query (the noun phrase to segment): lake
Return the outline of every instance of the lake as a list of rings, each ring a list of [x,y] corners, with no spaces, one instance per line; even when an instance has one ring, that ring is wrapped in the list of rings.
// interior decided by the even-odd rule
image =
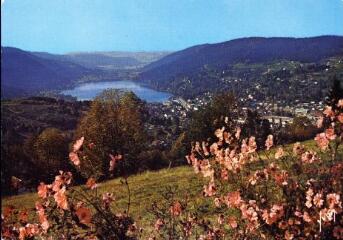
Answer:
[[[72,89],[62,91],[61,93],[66,95],[70,95],[77,98],[79,100],[89,100],[93,99],[100,93],[104,90],[109,89],[118,89],[126,91],[131,91],[135,93],[138,97],[148,102],[165,102],[173,95],[168,93],[154,90],[147,87],[142,86],[135,82],[131,81],[122,81],[101,82],[91,83],[87,83],[81,84]]]

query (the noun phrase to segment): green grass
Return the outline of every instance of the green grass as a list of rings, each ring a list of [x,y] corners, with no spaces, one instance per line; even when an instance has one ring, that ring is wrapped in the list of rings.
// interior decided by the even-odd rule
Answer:
[[[135,219],[139,219],[139,224],[146,229],[150,229],[153,222],[153,216],[149,211],[153,202],[159,202],[163,199],[162,194],[168,186],[177,187],[177,198],[183,198],[188,194],[191,204],[199,206],[204,210],[202,214],[210,218],[216,210],[213,207],[209,198],[206,199],[201,197],[202,193],[202,188],[206,180],[201,177],[201,175],[196,175],[191,167],[187,166],[173,168],[156,171],[149,171],[129,177],[128,180],[131,192],[131,200],[130,215]],[[114,212],[126,210],[128,199],[128,195],[126,186],[120,182],[120,178],[100,183],[97,193],[110,192],[114,193],[116,200],[112,205]],[[2,206],[12,205],[19,209],[33,209],[35,201],[39,198],[36,193],[29,193],[16,196],[6,197],[2,199]],[[315,149],[315,141],[307,141],[302,143],[309,149]],[[261,151],[259,155],[268,162],[265,152]],[[292,151],[292,144],[284,147],[288,152]],[[275,147],[267,154],[271,156],[275,153]],[[339,153],[342,158],[343,150],[341,145]],[[262,166],[255,166],[259,168]]]
[[[164,169],[159,171],[148,171],[141,174],[135,175],[128,178],[131,194],[131,199],[130,214],[136,219],[140,218],[140,222],[144,227],[153,220],[153,215],[148,212],[154,200],[158,202],[163,199],[161,193],[169,186],[177,186],[178,188],[177,196],[184,197],[186,193],[195,201],[200,198],[202,188],[204,181],[200,175],[196,175],[191,167],[186,166],[168,169]],[[98,190],[99,194],[106,192],[113,192],[117,200],[112,205],[113,209],[121,211],[126,210],[128,199],[127,187],[121,183],[119,178],[105,182],[99,184]],[[29,193],[16,196],[6,197],[2,199],[2,206],[12,205],[19,209],[33,209],[35,201],[39,198],[36,193]]]

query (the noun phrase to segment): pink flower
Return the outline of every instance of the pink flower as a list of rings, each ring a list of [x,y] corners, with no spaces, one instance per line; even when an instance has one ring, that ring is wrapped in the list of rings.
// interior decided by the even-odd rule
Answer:
[[[216,194],[216,188],[214,182],[211,181],[209,184],[210,185],[204,185],[203,194],[204,196],[208,196],[210,197]]]
[[[79,151],[82,146],[84,141],[84,137],[79,138],[81,139],[76,140],[76,141],[73,146],[73,152],[75,152]]]
[[[255,142],[255,137],[250,137],[249,140],[248,145],[249,149],[249,153],[252,153],[256,151],[257,147],[256,140]]]
[[[336,136],[333,128],[329,128],[325,130],[325,135],[328,140],[335,140]]]
[[[58,207],[62,209],[66,210],[68,209],[68,205],[67,198],[65,194],[66,191],[65,187],[62,187],[59,191],[54,194],[54,198],[56,202]]]
[[[285,230],[287,228],[288,224],[286,221],[280,221],[278,225],[279,228]]]
[[[294,239],[294,234],[287,230],[285,233],[284,238],[285,236],[285,240],[290,240]]]
[[[210,152],[212,153],[216,153],[218,150],[218,144],[217,143],[213,143],[210,147]]]
[[[320,159],[317,158],[317,157],[315,152],[310,151],[306,151],[306,152],[302,154],[301,159],[303,163],[312,163]]]
[[[326,107],[323,113],[328,117],[334,117],[334,113],[331,106],[326,106]]]
[[[296,155],[301,155],[304,151],[304,146],[302,145],[298,142],[294,144],[293,149],[293,153]]]
[[[72,179],[72,175],[71,172],[66,172],[60,171],[60,175],[55,176],[55,180],[54,181],[51,185],[52,186],[48,185],[51,187],[52,191],[56,192],[60,190],[63,184],[67,184],[68,185],[70,184]]]
[[[110,158],[110,164],[109,171],[113,171],[118,161],[122,159],[122,155],[118,154],[120,155],[113,156],[112,154],[109,154]]]
[[[256,224],[255,225],[255,227],[258,227],[258,215],[256,207],[254,204],[252,206],[244,203],[240,206],[240,208],[243,220],[244,219],[246,219],[252,223]]]
[[[27,236],[25,227],[20,227],[19,230],[19,239],[21,240],[25,240]]]
[[[204,178],[209,177],[212,179],[213,179],[214,175],[214,169],[212,169],[210,164],[208,160],[203,160],[201,163],[200,168]]]
[[[230,133],[226,132],[224,132],[223,135],[223,137],[226,143],[231,144],[231,143],[233,140],[232,135]]]
[[[224,137],[224,132],[225,128],[224,127],[220,129],[217,129],[215,132],[215,136],[220,140],[218,141],[223,141]]]
[[[275,155],[275,159],[279,159],[283,157],[284,155],[284,151],[282,147],[279,147],[276,152]]]
[[[320,193],[318,193],[314,196],[313,201],[314,205],[319,208],[322,207],[322,206],[324,202],[323,198],[322,200],[322,194]]]
[[[228,180],[229,179],[228,172],[226,169],[222,169],[221,172],[221,179],[226,180]]]
[[[238,225],[235,217],[229,217],[228,219],[228,223],[231,227],[232,228],[237,228]]]
[[[276,183],[280,185],[284,186],[288,185],[287,179],[288,181],[288,175],[287,171],[283,170],[279,173],[275,173],[273,176]]]
[[[309,214],[307,214],[309,213],[305,211],[303,215],[303,219],[304,221],[309,223],[313,221],[312,220]]]
[[[248,179],[248,181],[251,185],[255,185],[257,182],[258,178],[254,175],[252,176]]]
[[[274,204],[270,210],[271,211],[265,210],[263,210],[263,212],[262,217],[265,222],[269,225],[273,224],[274,223],[284,215],[284,210],[282,205],[280,205]]]
[[[340,99],[337,104],[338,107],[343,108],[343,99]]]
[[[204,153],[205,156],[209,156],[210,155],[208,149],[207,150],[207,146],[206,142],[203,141],[202,144],[202,149]]]
[[[182,204],[181,206],[180,202],[176,201],[177,202],[174,202],[170,208],[170,212],[172,215],[173,216],[179,216],[181,214],[182,210]]]
[[[102,199],[103,203],[106,208],[108,208],[110,205],[115,199],[115,196],[114,198],[113,193],[109,193],[107,192],[103,194]]]
[[[38,195],[39,197],[44,199],[46,198],[48,193],[48,189],[47,185],[42,182],[41,182],[37,189],[38,191]]]
[[[77,153],[73,152],[71,152],[70,154],[69,152],[69,157],[71,161],[72,161],[75,166],[79,166],[80,164],[80,160]]]
[[[324,118],[321,116],[322,117],[318,117],[320,118],[318,119],[316,124],[317,126],[317,128],[321,128],[323,125]]]
[[[32,237],[39,234],[40,230],[39,232],[39,228],[37,224],[28,224],[30,223],[26,224],[25,229],[26,227],[26,232],[30,238],[31,237]]]
[[[55,177],[55,181],[60,181],[64,184],[70,185],[69,184],[71,183],[72,179],[72,174],[71,172],[67,172],[59,171],[60,175],[58,175]]]
[[[268,151],[273,145],[273,135],[268,135],[267,139],[266,140],[265,145]]]
[[[241,128],[239,127],[237,127],[235,135],[236,139],[240,139],[241,132]]]
[[[255,185],[256,184],[258,180],[263,179],[267,179],[269,178],[268,173],[269,172],[265,169],[262,171],[259,170],[255,171],[254,175],[249,178],[249,180],[248,180],[251,185]]]
[[[214,199],[214,203],[216,207],[220,207],[221,205],[221,199],[217,197]]]
[[[156,231],[158,231],[163,227],[164,223],[164,221],[163,220],[159,218],[155,223],[154,227]]]
[[[311,208],[312,206],[312,197],[314,194],[313,190],[312,190],[310,187],[306,193],[306,202],[305,204],[307,208]]]
[[[225,199],[226,203],[228,207],[235,207],[239,206],[242,201],[240,194],[240,193],[241,192],[236,191],[228,193]]]
[[[326,137],[326,134],[324,133],[319,133],[321,134],[317,134],[315,138],[315,140],[317,143],[317,145],[321,148],[319,149],[325,150],[327,149],[329,145],[329,141]]]
[[[87,208],[83,206],[79,206],[76,210],[76,212],[75,212],[78,218],[80,223],[87,225],[91,223],[91,218],[92,218],[90,209]]]
[[[93,149],[96,145],[92,142],[88,144],[89,149]]]
[[[294,214],[296,216],[300,218],[304,215],[299,211],[295,211]]]
[[[340,195],[335,193],[330,193],[332,194],[328,194],[326,197],[326,199],[330,209],[332,209],[336,206],[334,205],[341,205],[340,199]]]
[[[195,143],[194,150],[195,151],[199,153],[201,153],[200,143],[198,141]]]
[[[56,175],[55,180],[51,185],[52,191],[57,192],[60,190],[63,184],[63,182],[59,177],[58,179]]]
[[[241,150],[241,151],[243,154],[248,153],[249,149],[245,139],[242,141]]]
[[[91,178],[88,179],[86,183],[86,186],[92,190],[96,188],[98,185],[96,183],[95,179],[91,177]]]
[[[45,214],[45,211],[42,205],[38,202],[36,202],[36,208],[38,215],[38,219],[40,223],[43,230],[46,231],[49,227],[49,223]]]

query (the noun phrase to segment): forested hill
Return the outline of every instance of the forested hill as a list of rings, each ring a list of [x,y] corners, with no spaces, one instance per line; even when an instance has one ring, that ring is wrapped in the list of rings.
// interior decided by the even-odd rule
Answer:
[[[154,79],[162,81],[176,76],[180,74],[187,74],[195,72],[205,65],[214,66],[221,66],[230,65],[238,63],[244,63],[246,64],[271,62],[277,60],[284,60],[304,62],[316,62],[326,58],[338,55],[343,53],[343,37],[339,36],[320,36],[322,37],[302,38],[263,38],[259,37],[245,38],[214,44],[207,44],[191,47],[184,50],[173,53],[161,59],[146,66],[141,75],[141,79]]]
[[[11,97],[11,95],[17,95],[24,92],[31,93],[41,90],[56,89],[69,84],[73,81],[91,72],[90,70],[74,63],[48,59],[42,59],[26,51],[21,50],[17,48],[5,47],[1,47],[1,79],[2,97]]]
[[[343,75],[343,37],[339,36],[320,36],[322,37],[302,38],[244,38],[216,44],[208,44],[196,46],[174,53],[146,66],[140,74],[141,80],[151,87],[159,90],[171,92],[176,95],[192,98],[208,92],[229,91],[234,91],[237,96],[246,98],[249,94],[258,100],[265,99],[272,95],[278,100],[288,101],[288,94],[291,99],[307,97],[306,101],[321,101],[331,83],[327,81],[332,74]],[[309,96],[307,89],[304,93],[304,84],[312,89],[313,96]],[[287,92],[292,88],[292,96]]]

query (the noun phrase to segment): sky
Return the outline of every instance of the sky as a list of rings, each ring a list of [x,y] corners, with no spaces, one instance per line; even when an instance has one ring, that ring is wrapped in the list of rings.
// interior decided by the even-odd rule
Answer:
[[[28,51],[44,51],[54,53],[61,53],[83,51],[173,51],[199,44],[221,42],[237,38],[254,36],[271,37],[306,37],[322,35],[343,35],[343,0],[7,0],[1,1],[1,45],[17,47]]]

